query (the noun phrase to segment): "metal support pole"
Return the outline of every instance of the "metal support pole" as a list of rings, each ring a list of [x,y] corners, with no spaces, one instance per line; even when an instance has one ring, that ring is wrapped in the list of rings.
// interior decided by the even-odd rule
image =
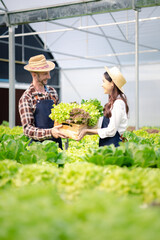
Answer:
[[[22,62],[26,61],[25,60],[25,56],[24,53],[25,55],[24,46],[24,36],[22,36]],[[24,25],[22,25],[22,33],[24,33]]]
[[[138,8],[135,12],[136,21],[135,28],[135,69],[136,85],[136,112],[135,127],[137,131],[139,128],[139,12]]]
[[[59,83],[58,81],[59,89],[59,100],[61,103],[62,99],[62,69],[60,67],[56,70],[59,71]]]
[[[69,141],[70,140],[66,139],[65,146],[65,150],[67,150],[69,146]]]
[[[15,27],[11,26],[9,28],[9,127],[12,128],[15,126],[15,37],[14,35],[15,31]]]

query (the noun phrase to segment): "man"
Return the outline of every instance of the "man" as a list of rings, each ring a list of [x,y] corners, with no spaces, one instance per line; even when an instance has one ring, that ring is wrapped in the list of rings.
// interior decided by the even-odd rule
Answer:
[[[44,55],[40,55],[34,56],[29,59],[29,63],[23,68],[30,72],[33,80],[31,84],[28,89],[24,92],[19,101],[19,111],[24,134],[33,140],[30,141],[42,141],[50,139],[58,143],[60,148],[62,148],[62,143],[61,138],[66,138],[66,136],[59,131],[62,125],[54,127],[54,122],[48,117],[54,104],[58,104],[58,97],[57,93],[55,89],[47,85],[47,81],[51,78],[49,72],[55,68],[55,64],[51,61],[47,61]]]

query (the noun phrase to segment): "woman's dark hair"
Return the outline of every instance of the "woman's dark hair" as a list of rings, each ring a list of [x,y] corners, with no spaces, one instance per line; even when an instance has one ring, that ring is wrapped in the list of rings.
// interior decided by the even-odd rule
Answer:
[[[105,117],[110,118],[112,116],[111,111],[111,110],[113,107],[113,105],[118,96],[120,96],[119,98],[124,101],[124,102],[126,106],[126,112],[128,115],[129,109],[129,107],[127,102],[127,98],[125,94],[114,84],[114,87],[112,92],[109,96],[109,102],[106,104],[105,105],[103,111]],[[105,79],[110,82],[112,82],[112,80],[108,73],[106,71],[104,74]]]

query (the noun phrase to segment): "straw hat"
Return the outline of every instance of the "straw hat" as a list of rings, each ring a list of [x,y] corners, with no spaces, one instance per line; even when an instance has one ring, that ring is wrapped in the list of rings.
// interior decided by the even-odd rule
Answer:
[[[120,91],[124,92],[122,88],[125,83],[126,85],[126,81],[125,79],[117,67],[113,67],[109,69],[108,67],[105,67],[105,69],[111,78],[114,83],[120,90]]]
[[[32,72],[44,72],[48,71],[46,72],[53,70],[55,68],[55,64],[53,62],[49,61],[48,62],[43,54],[38,55],[34,56],[29,59],[29,63],[25,66],[24,67],[25,70]]]

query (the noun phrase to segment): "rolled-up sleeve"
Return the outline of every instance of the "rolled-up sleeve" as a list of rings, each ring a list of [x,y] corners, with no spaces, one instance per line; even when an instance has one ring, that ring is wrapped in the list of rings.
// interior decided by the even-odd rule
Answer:
[[[104,128],[98,129],[98,134],[101,139],[108,137],[112,137],[115,136],[116,133],[120,124],[121,120],[122,113],[124,109],[124,102],[121,100],[116,100],[113,105],[113,108],[111,112],[112,112],[112,117],[111,115],[110,121],[107,128]]]

